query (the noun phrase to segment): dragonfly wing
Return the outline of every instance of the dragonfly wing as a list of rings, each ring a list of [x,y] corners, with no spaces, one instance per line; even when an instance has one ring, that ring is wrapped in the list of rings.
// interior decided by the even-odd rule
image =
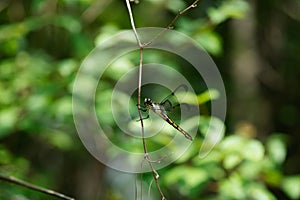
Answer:
[[[170,101],[168,100],[167,100],[162,104],[161,104],[167,112],[171,111],[175,108],[174,107]],[[177,105],[179,105],[178,103]]]
[[[182,84],[180,85],[172,92],[175,93],[180,90],[182,90],[186,92],[188,91],[188,86],[186,84]]]
[[[187,85],[183,84],[180,85],[169,95],[161,101],[161,104],[163,104],[171,98],[175,98],[173,97],[177,94],[175,93],[183,92],[187,92],[188,90],[188,89]]]
[[[180,85],[169,95],[165,98],[164,98],[160,104],[164,107],[167,112],[169,112],[173,110],[175,108],[180,106],[180,104],[178,102],[176,95],[180,93],[184,93],[187,92],[188,88],[185,84],[182,84]]]

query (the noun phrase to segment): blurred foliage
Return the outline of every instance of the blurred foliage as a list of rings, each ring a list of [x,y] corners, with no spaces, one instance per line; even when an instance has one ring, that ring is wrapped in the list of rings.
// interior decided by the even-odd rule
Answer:
[[[85,149],[77,136],[72,116],[72,87],[75,76],[83,59],[93,48],[112,35],[123,29],[129,29],[130,25],[125,5],[119,1],[103,0],[47,0],[13,1],[5,0],[0,2],[0,174],[5,175],[12,175],[35,184],[56,190],[81,199],[122,199],[122,191],[114,191],[114,185],[106,187],[108,180],[104,180],[104,167],[95,161]],[[292,199],[300,199],[300,175],[288,174],[284,172],[284,163],[288,152],[287,146],[289,139],[283,134],[273,134],[261,141],[244,133],[238,132],[234,134],[226,133],[222,140],[205,159],[199,159],[198,154],[202,141],[202,137],[197,137],[192,146],[177,162],[159,171],[163,188],[169,199],[262,199],[268,200],[285,198]],[[221,58],[224,53],[224,40],[218,28],[231,19],[243,19],[250,6],[246,0],[226,0],[210,1],[201,1],[197,7],[180,17],[174,27],[178,31],[185,33],[196,40],[212,55]],[[98,88],[97,99],[97,110],[103,117],[101,121],[113,135],[111,140],[120,147],[133,151],[142,151],[141,144],[127,136],[116,126],[111,115],[111,111],[105,102],[109,100],[115,82],[126,72],[134,67],[138,62],[139,58],[136,52],[113,63],[106,73]],[[132,5],[138,26],[166,26],[175,16],[178,10],[188,5],[187,1],[179,0],[165,1],[141,0],[140,4]],[[0,199],[55,199],[28,189],[7,183],[0,182]],[[198,83],[197,98],[200,106],[208,107],[210,101],[218,98],[219,92],[213,89],[202,87],[197,77],[192,82]],[[145,62],[155,62],[167,64],[185,73],[179,62],[162,55],[151,53],[145,54]],[[169,141],[168,130],[166,134],[149,142],[149,149],[156,149]],[[220,125],[218,120],[210,118],[208,111],[200,122],[199,133],[204,134],[210,120],[215,120],[216,126]],[[295,42],[289,44],[296,55],[300,52]],[[286,111],[282,120],[287,124],[292,123]],[[287,106],[285,110],[294,110]]]
[[[299,189],[299,176],[294,176],[291,178],[283,174],[281,167],[284,161],[286,148],[283,135],[279,134],[275,134],[266,140],[266,145],[255,139],[236,134],[224,138],[216,148],[204,159],[200,159],[197,155],[198,151],[197,146],[190,148],[188,154],[190,155],[188,164],[179,160],[172,168],[163,169],[161,173],[165,175],[162,177],[164,185],[169,188],[169,192],[177,194],[181,196],[174,199],[239,199],[278,199],[272,192],[275,189],[279,189],[285,192],[287,196],[292,199],[298,199],[300,195]],[[287,180],[289,180],[295,184],[287,189]],[[272,145],[276,145],[275,149]],[[206,195],[198,195],[202,193]]]

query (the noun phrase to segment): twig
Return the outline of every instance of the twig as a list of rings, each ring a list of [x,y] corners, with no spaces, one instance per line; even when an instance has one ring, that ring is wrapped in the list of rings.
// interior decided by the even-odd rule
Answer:
[[[75,198],[69,197],[65,195],[52,190],[47,189],[39,186],[34,185],[24,181],[17,179],[12,176],[6,176],[0,175],[0,180],[6,181],[15,184],[20,185],[27,188],[43,193],[53,196],[63,199],[70,200],[75,200]]]
[[[143,44],[144,48],[145,47],[149,45],[158,38],[166,31],[173,28],[173,26],[179,18],[182,15],[189,10],[193,8],[197,7],[197,2],[198,4],[199,0],[195,0],[192,4],[181,11],[179,10],[176,16],[175,17],[167,27],[159,33],[153,38],[149,41],[148,42]]]
[[[140,119],[142,135],[143,148],[145,156],[144,154],[144,156],[146,160],[147,160],[153,175],[157,188],[162,198],[162,200],[166,200],[166,199],[163,194],[159,184],[158,181],[159,176],[152,164],[152,163],[148,161],[150,160],[145,139],[145,135],[144,126],[141,108],[141,91],[143,64],[143,50],[144,46],[141,42],[139,37],[137,33],[131,8],[129,0],[126,0],[126,3],[129,14],[131,25],[135,36],[139,46],[140,50],[139,72],[138,85],[138,110]],[[141,193],[142,195],[142,190]]]
[[[143,46],[137,33],[135,25],[133,16],[130,4],[130,1],[128,0],[126,0],[126,3],[129,14],[131,25],[132,28],[137,41],[140,48],[144,47]]]
[[[145,137],[145,133],[144,129],[143,118],[141,108],[141,90],[142,76],[143,58],[143,47],[141,43],[140,50],[140,54],[139,71],[138,90],[138,110],[141,124],[142,132],[142,138],[144,153],[145,154],[144,156],[146,160],[147,160],[153,175],[157,188],[162,198],[162,199],[166,199],[163,194],[159,184],[158,181],[159,176],[157,172],[154,168],[152,163],[150,160],[147,148]]]
[[[145,135],[144,126],[141,108],[141,87],[142,82],[143,60],[143,49],[150,44],[160,36],[168,29],[172,29],[174,24],[182,14],[183,14],[192,8],[196,7],[199,0],[194,1],[190,6],[181,11],[179,10],[176,16],[172,21],[166,28],[166,29],[161,32],[149,41],[149,42],[145,43],[141,43],[141,41],[135,27],[134,19],[131,8],[130,4],[130,0],[126,0],[126,3],[129,14],[131,25],[132,28],[140,49],[139,71],[138,86],[138,103],[137,103],[141,126],[142,138],[143,145],[144,155],[145,160],[147,161],[152,172],[156,186],[161,196],[162,200],[166,200],[158,182],[159,175],[155,169],[154,168],[152,163],[153,163],[149,157],[149,156],[145,139]],[[142,189],[141,191],[141,196],[142,194]]]
[[[173,27],[173,26],[180,16],[189,10],[193,8],[197,7],[197,2],[198,4],[199,0],[194,1],[189,7],[188,5],[188,7],[181,11],[179,10],[176,16],[172,21],[166,28],[168,29],[172,29]]]

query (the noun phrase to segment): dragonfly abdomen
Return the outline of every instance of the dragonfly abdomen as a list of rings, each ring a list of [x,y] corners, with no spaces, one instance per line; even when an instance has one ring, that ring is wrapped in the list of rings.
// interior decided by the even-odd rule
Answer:
[[[176,129],[180,132],[188,139],[192,141],[193,140],[192,136],[191,136],[179,126],[169,118],[167,117],[165,120]]]

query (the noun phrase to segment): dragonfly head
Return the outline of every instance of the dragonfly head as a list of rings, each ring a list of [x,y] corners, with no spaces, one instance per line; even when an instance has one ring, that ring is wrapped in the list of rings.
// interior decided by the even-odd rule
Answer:
[[[145,98],[144,103],[145,106],[149,106],[152,105],[152,100],[149,98]]]

